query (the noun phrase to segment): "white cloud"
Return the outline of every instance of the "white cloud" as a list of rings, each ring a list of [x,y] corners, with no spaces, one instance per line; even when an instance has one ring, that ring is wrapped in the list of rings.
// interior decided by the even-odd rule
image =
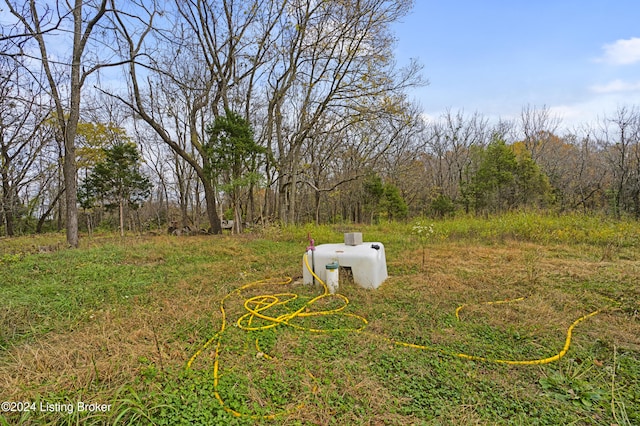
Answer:
[[[432,123],[436,121],[438,116],[425,112],[421,112],[420,115],[423,121],[428,123]]]
[[[564,121],[565,120],[574,120],[583,117],[584,113],[583,109],[578,106],[574,105],[557,105],[549,107],[549,112],[551,116],[557,117]]]
[[[640,105],[640,82],[637,83],[638,88],[636,92],[620,92],[594,93],[579,101],[553,105],[549,108],[552,114],[556,114],[562,118],[561,127],[571,130],[585,125],[590,126],[598,125],[604,117],[609,117],[613,114],[622,106]]]
[[[599,119],[606,111],[609,106],[608,101],[604,105],[602,100],[598,101],[593,99],[582,102],[570,104],[566,104],[551,106],[549,110],[551,114],[561,118],[560,129],[571,131],[587,126],[587,127],[596,125]]]
[[[590,87],[590,90],[595,93],[604,94],[609,93],[632,92],[640,90],[640,81],[632,82],[624,81],[620,79],[617,79],[603,85],[594,85]]]
[[[610,44],[606,44],[603,46],[604,56],[599,59],[599,62],[603,62],[615,65],[625,65],[640,62],[640,38],[633,37],[629,39],[621,39]]]

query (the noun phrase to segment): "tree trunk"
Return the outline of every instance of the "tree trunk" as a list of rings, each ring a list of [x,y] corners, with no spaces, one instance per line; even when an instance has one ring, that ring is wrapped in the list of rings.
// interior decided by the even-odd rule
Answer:
[[[289,199],[288,223],[293,225],[296,224],[297,204],[297,192],[295,182],[289,187],[290,192]]]
[[[237,235],[241,233],[243,228],[242,225],[242,216],[240,212],[240,207],[238,197],[237,195],[233,197],[235,198],[233,202],[234,204],[233,208],[234,210],[234,231]]]
[[[297,189],[297,164],[290,164],[290,173],[281,191],[282,195],[281,201],[282,205],[281,210],[281,217],[284,223],[289,224],[295,224],[296,220]]]
[[[91,214],[88,211],[84,213],[86,213],[87,225],[87,230],[89,238],[93,237],[92,236],[92,230],[93,230],[91,218]]]
[[[63,170],[65,185],[66,215],[66,232],[67,242],[70,247],[77,248],[79,243],[78,232],[78,218],[77,195],[77,183],[76,178],[77,170],[75,156],[75,147],[72,140],[69,144],[67,135],[71,135],[72,132],[75,138],[75,131],[71,132],[67,131],[65,137],[65,154]]]
[[[210,182],[203,181],[203,185],[205,197],[207,208],[207,214],[210,226],[210,232],[214,234],[221,234],[222,232],[221,222],[217,212],[217,204],[215,196],[215,190],[213,186]]]
[[[288,218],[287,211],[288,213],[289,193],[289,181],[285,182],[284,177],[279,181],[278,188],[277,211],[277,216],[282,223],[286,225]]]
[[[75,139],[77,132],[77,127],[80,115],[81,91],[82,87],[81,74],[81,61],[86,41],[83,37],[82,29],[83,21],[82,8],[83,0],[75,0],[73,11],[74,30],[72,58],[70,80],[70,97],[69,116],[64,127],[64,154],[63,173],[65,184],[66,214],[66,230],[67,242],[70,247],[77,248],[79,244],[78,231],[77,179],[77,169],[75,143]],[[64,121],[64,116],[58,119]],[[86,29],[90,33],[90,28]]]
[[[55,207],[64,191],[64,188],[62,188],[51,202],[50,206],[48,208],[39,219],[36,228],[36,233],[42,233],[42,229],[45,221],[51,212]]]
[[[314,191],[315,209],[315,221],[316,225],[320,225],[320,206],[321,196],[320,191],[316,190]]]
[[[250,224],[254,224],[255,222],[255,202],[254,185],[255,184],[251,183],[248,190],[248,196],[247,209],[246,222]]]
[[[122,199],[120,199],[119,202],[119,212],[120,232],[120,236],[124,238],[124,203]]]
[[[14,235],[14,228],[13,211],[14,207],[13,194],[12,195],[13,189],[10,183],[9,179],[9,175],[3,171],[2,176],[2,202],[1,206],[4,213],[4,221],[5,225],[6,235],[10,237]]]
[[[13,214],[11,210],[9,209],[5,209],[4,216],[5,216],[6,234],[6,235],[10,237],[14,236],[14,227]]]
[[[1,175],[2,179],[2,202],[0,205],[4,214],[4,222],[6,226],[6,235],[10,237],[14,235],[13,216],[13,210],[14,206],[12,192],[12,187],[9,173],[10,159],[8,154],[3,145],[2,150],[2,171]]]

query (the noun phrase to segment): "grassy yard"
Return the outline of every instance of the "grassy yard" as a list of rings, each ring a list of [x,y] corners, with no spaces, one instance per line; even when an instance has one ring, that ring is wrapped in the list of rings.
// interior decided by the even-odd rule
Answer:
[[[389,223],[366,227],[347,225],[270,228],[239,236],[210,236],[194,237],[97,235],[81,240],[81,250],[63,249],[63,234],[0,240],[0,401],[8,401],[0,412],[0,425],[81,424],[332,425],[482,425],[507,424],[538,425],[640,425],[640,223],[588,217],[516,214],[490,219],[466,218],[417,223]],[[299,309],[304,313],[340,309],[345,299],[327,298],[310,303],[323,289],[300,284],[302,255],[310,232],[318,244],[342,241],[342,232],[363,231],[365,241],[384,242],[390,278],[376,291],[360,289],[343,273],[340,292],[350,301],[343,311],[330,315],[302,316],[266,330],[246,331],[234,324],[246,312],[243,301],[253,296],[295,292],[297,299],[274,307],[275,316]],[[563,357],[544,364],[515,365],[479,360],[542,360],[559,354],[567,341],[567,330],[575,320],[598,310],[573,328],[569,349]],[[237,291],[242,285],[267,278],[274,280],[292,276],[292,284],[264,284]],[[267,324],[256,317],[252,326]],[[224,319],[220,307],[224,297]]]

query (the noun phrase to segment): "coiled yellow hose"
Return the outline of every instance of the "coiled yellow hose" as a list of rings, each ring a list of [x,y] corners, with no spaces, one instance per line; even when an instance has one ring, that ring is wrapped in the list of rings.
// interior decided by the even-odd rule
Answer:
[[[247,312],[235,321],[238,327],[247,331],[255,331],[271,329],[280,325],[284,325],[310,332],[350,332],[363,333],[388,342],[394,345],[435,352],[468,360],[514,365],[540,365],[549,363],[559,360],[568,352],[571,342],[573,329],[581,322],[600,313],[603,310],[596,310],[577,319],[568,327],[563,348],[555,355],[546,358],[527,360],[494,359],[461,353],[450,352],[440,349],[396,340],[364,330],[368,323],[367,318],[354,314],[343,312],[349,302],[347,297],[339,293],[331,294],[326,284],[313,271],[309,264],[307,256],[305,252],[304,262],[308,270],[323,287],[323,293],[311,299],[298,309],[276,316],[269,315],[268,311],[277,306],[283,306],[297,299],[297,294],[287,292],[254,296],[244,300],[244,307]],[[221,338],[225,331],[227,324],[225,301],[234,294],[239,294],[246,290],[260,286],[285,285],[292,283],[292,278],[287,278],[279,280],[260,280],[246,284],[232,291],[222,298],[219,306],[222,317],[220,328],[211,338],[194,353],[187,363],[186,368],[190,369],[195,360],[202,352],[215,343],[213,372],[214,388],[214,395],[224,410],[237,417],[248,417],[254,419],[271,419],[291,411],[262,416],[244,414],[232,409],[226,405],[219,391],[219,373]],[[301,326],[294,323],[294,319],[298,318],[330,315],[340,315],[355,319],[361,322],[361,326],[353,328],[327,329],[319,329]],[[334,298],[342,302],[338,308],[312,311],[312,305],[326,298]],[[487,302],[484,304],[500,304],[521,301],[525,298]],[[257,338],[255,342],[257,352],[269,360],[273,358],[261,351]],[[460,305],[455,311],[456,318],[460,320],[459,313],[467,305]],[[260,319],[267,323],[260,325],[253,325],[254,319]],[[302,408],[302,404],[296,407],[294,411]]]

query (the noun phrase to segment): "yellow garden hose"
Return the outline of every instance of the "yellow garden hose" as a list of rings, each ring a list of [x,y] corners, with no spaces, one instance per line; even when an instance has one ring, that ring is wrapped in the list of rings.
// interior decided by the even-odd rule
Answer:
[[[386,341],[394,345],[435,352],[468,360],[513,365],[540,365],[558,361],[569,351],[573,329],[581,322],[601,312],[601,310],[594,311],[577,319],[568,327],[563,348],[555,355],[545,358],[529,360],[511,360],[495,359],[461,353],[450,352],[427,346],[394,340],[384,336],[365,331],[368,321],[362,316],[343,312],[349,302],[348,298],[341,294],[331,294],[326,284],[313,271],[309,264],[307,256],[305,252],[304,262],[309,272],[323,287],[323,293],[311,299],[295,310],[276,316],[270,315],[268,311],[277,306],[282,307],[299,298],[297,294],[286,292],[253,296],[244,301],[245,314],[238,318],[236,326],[246,331],[255,331],[271,329],[283,325],[310,332],[353,332],[366,334]],[[293,282],[291,278],[276,280],[260,280],[246,284],[232,291],[222,298],[219,306],[222,318],[219,330],[192,355],[185,368],[189,369],[200,354],[215,343],[213,362],[214,395],[224,410],[237,417],[248,417],[254,419],[272,419],[279,415],[290,413],[290,411],[268,415],[248,415],[232,409],[226,405],[219,391],[219,374],[221,339],[227,327],[225,301],[234,294],[239,294],[246,290],[262,286],[287,285]],[[321,329],[302,326],[292,322],[297,318],[338,315],[355,319],[362,323],[360,327],[347,328]],[[342,304],[337,308],[326,310],[313,310],[313,304],[328,298],[339,300]],[[483,303],[489,305],[523,301],[523,298]],[[258,340],[256,338],[255,345],[259,355],[267,359],[273,358],[260,349]],[[459,313],[466,305],[462,304],[455,311],[456,318],[460,320]],[[253,324],[261,319],[260,325]],[[295,410],[300,409],[303,405],[298,405]]]
[[[489,305],[494,305],[508,303],[521,301],[525,300],[524,296],[516,299],[506,299],[498,301],[494,301],[484,302],[484,304]],[[460,320],[459,313],[466,305],[467,304],[463,304],[463,305],[458,306],[455,311],[455,315],[458,320]]]
[[[298,298],[296,293],[280,293],[254,296],[245,300],[244,307],[247,312],[236,321],[236,325],[243,330],[250,331],[266,330],[282,324],[310,332],[358,332],[367,325],[367,319],[354,314],[341,312],[345,309],[349,302],[345,295],[337,294],[330,294],[324,282],[320,281],[324,287],[324,293],[311,299],[295,311],[277,316],[268,315],[266,311],[271,308],[285,305]],[[227,317],[225,307],[226,300],[233,295],[255,287],[271,285],[286,285],[292,282],[291,277],[280,280],[260,280],[246,284],[232,291],[222,298],[219,305],[222,318],[220,328],[207,342],[197,350],[187,363],[186,369],[190,369],[196,359],[202,352],[215,343],[213,362],[214,397],[218,400],[224,410],[237,417],[247,416],[253,419],[271,419],[286,412],[263,416],[247,415],[234,410],[226,405],[219,391],[219,374],[221,339],[227,327]],[[327,315],[340,315],[361,320],[363,324],[360,328],[319,329],[301,326],[291,322],[296,318],[300,318]],[[310,311],[314,303],[327,298],[331,298],[343,301],[340,307],[330,310]],[[268,322],[263,325],[257,326],[253,325],[253,321],[258,318]],[[256,348],[258,352],[268,359],[272,358],[260,350],[258,342],[256,339]],[[296,410],[302,407],[298,406]]]
[[[581,322],[600,313],[602,310],[596,310],[577,319],[568,327],[566,335],[565,343],[561,351],[555,355],[546,358],[530,360],[510,360],[494,359],[460,353],[452,354],[461,358],[477,361],[489,362],[513,365],[540,365],[550,363],[559,360],[566,354],[570,347],[573,329]],[[516,299],[487,302],[483,303],[489,305],[522,301],[526,298],[522,297]],[[460,321],[459,313],[465,305],[460,305],[455,312],[456,318]]]
[[[567,330],[565,342],[563,349],[555,355],[546,358],[529,360],[506,360],[489,358],[461,353],[449,352],[439,349],[426,346],[397,341],[391,341],[396,345],[431,351],[436,351],[443,354],[457,357],[469,360],[513,365],[538,365],[547,364],[561,359],[568,351],[571,343],[572,331],[579,323],[587,319],[600,313],[602,310],[597,310],[579,318],[572,323]]]

